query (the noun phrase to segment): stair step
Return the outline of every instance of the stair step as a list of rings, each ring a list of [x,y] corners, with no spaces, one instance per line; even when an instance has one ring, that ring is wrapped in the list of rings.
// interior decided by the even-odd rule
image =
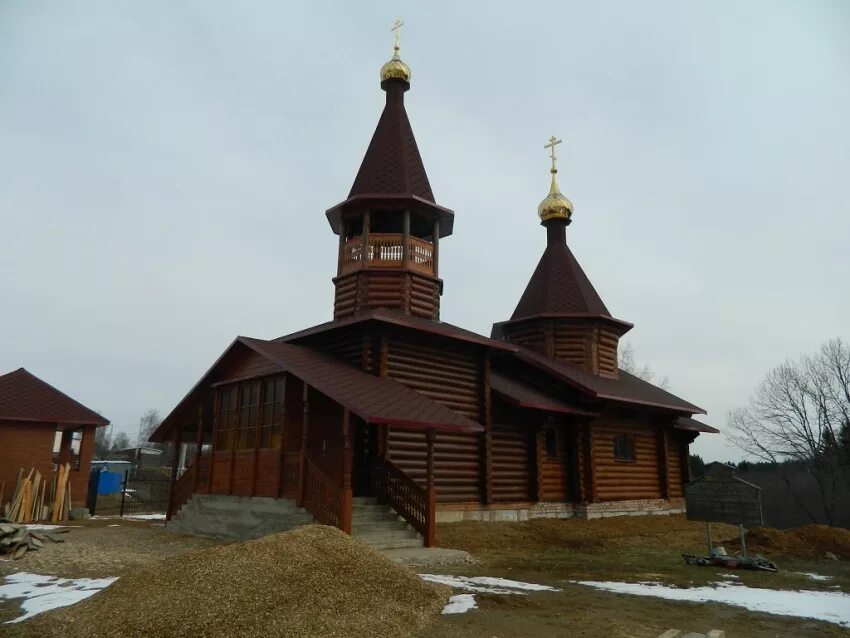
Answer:
[[[410,548],[418,548],[423,546],[422,539],[417,538],[380,541],[368,541],[361,538],[357,539],[376,550],[384,550]]]

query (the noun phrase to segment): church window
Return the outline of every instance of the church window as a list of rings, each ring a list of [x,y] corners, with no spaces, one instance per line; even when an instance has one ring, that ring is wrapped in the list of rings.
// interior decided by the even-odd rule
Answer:
[[[614,455],[616,460],[619,461],[634,462],[636,459],[635,443],[633,437],[624,434],[614,437]]]

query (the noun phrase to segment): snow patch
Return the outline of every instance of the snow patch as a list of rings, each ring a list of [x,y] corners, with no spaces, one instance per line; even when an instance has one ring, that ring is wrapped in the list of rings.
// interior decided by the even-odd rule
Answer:
[[[454,614],[463,613],[478,608],[473,593],[482,593],[516,595],[525,595],[529,592],[542,591],[560,591],[554,587],[495,577],[473,577],[430,574],[418,574],[422,579],[428,582],[444,584],[456,589],[461,589],[471,593],[452,595],[441,614]]]
[[[448,602],[444,607],[441,612],[443,615],[464,613],[477,608],[477,604],[474,597],[474,594],[467,593],[465,594],[457,594],[450,597]]]
[[[18,572],[5,577],[6,582],[0,586],[0,599],[24,599],[20,604],[25,614],[6,623],[17,623],[43,612],[73,604],[85,599],[113,583],[118,577],[95,579],[82,578],[76,579],[68,579],[22,572]]]
[[[500,594],[518,594],[523,595],[530,591],[559,591],[556,587],[492,577],[473,577],[446,575],[424,574],[418,574],[423,580],[447,585],[453,588],[474,592]]]
[[[804,576],[812,580],[819,581],[825,581],[832,580],[832,576],[821,575],[816,573],[804,572],[792,572]]]
[[[778,590],[746,587],[735,583],[718,583],[716,587],[679,588],[655,583],[639,583],[584,581],[569,581],[579,584],[610,592],[643,596],[650,596],[681,601],[722,603],[745,608],[749,610],[777,615],[792,616],[826,621],[850,628],[850,595],[840,592],[800,590]]]

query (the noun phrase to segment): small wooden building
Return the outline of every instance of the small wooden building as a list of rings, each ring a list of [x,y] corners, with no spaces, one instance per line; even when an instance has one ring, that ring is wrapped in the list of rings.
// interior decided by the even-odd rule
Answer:
[[[73,506],[85,506],[90,466],[94,448],[95,429],[110,422],[22,368],[0,376],[0,485],[5,484],[5,490],[0,496],[0,508],[14,493],[19,470],[27,472],[34,467],[44,477],[51,476],[56,464],[71,463],[70,483]]]
[[[440,321],[440,242],[452,235],[454,212],[436,203],[404,106],[410,72],[396,52],[380,73],[387,101],[348,198],[326,211],[330,226],[339,239],[332,321],[271,340],[238,337],[164,421],[150,440],[197,443],[197,457],[172,489],[171,514],[194,493],[293,499],[319,520],[350,532],[352,497],[373,496],[390,505],[433,543],[435,520],[522,520],[538,516],[599,516],[632,513],[683,511],[683,484],[688,480],[688,446],[700,432],[716,431],[692,419],[698,407],[617,368],[618,339],[633,326],[612,316],[565,242],[573,206],[558,190],[553,148],[551,189],[538,211],[548,239],[545,250],[511,318],[495,324],[489,337]]]

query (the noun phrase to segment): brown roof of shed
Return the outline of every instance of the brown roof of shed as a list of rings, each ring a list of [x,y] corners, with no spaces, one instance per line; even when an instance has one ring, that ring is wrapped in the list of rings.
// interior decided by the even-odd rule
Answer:
[[[436,428],[471,431],[483,431],[482,427],[464,416],[394,380],[371,375],[334,358],[307,347],[276,341],[267,341],[240,336],[240,341],[279,365],[282,370],[293,374],[368,422],[400,426]]]
[[[491,386],[493,391],[519,407],[576,415],[590,415],[595,414],[573,406],[559,398],[554,397],[535,387],[519,380],[494,371],[491,375]]]
[[[601,377],[587,372],[574,363],[553,359],[525,347],[520,347],[515,356],[525,362],[553,373],[567,383],[584,391],[596,399],[611,400],[634,404],[667,409],[689,413],[706,413],[703,409],[627,372],[620,370],[618,379]]]
[[[96,425],[100,426],[109,424],[108,420],[101,416],[37,377],[23,368],[0,376],[0,420],[40,422],[63,424]]]

